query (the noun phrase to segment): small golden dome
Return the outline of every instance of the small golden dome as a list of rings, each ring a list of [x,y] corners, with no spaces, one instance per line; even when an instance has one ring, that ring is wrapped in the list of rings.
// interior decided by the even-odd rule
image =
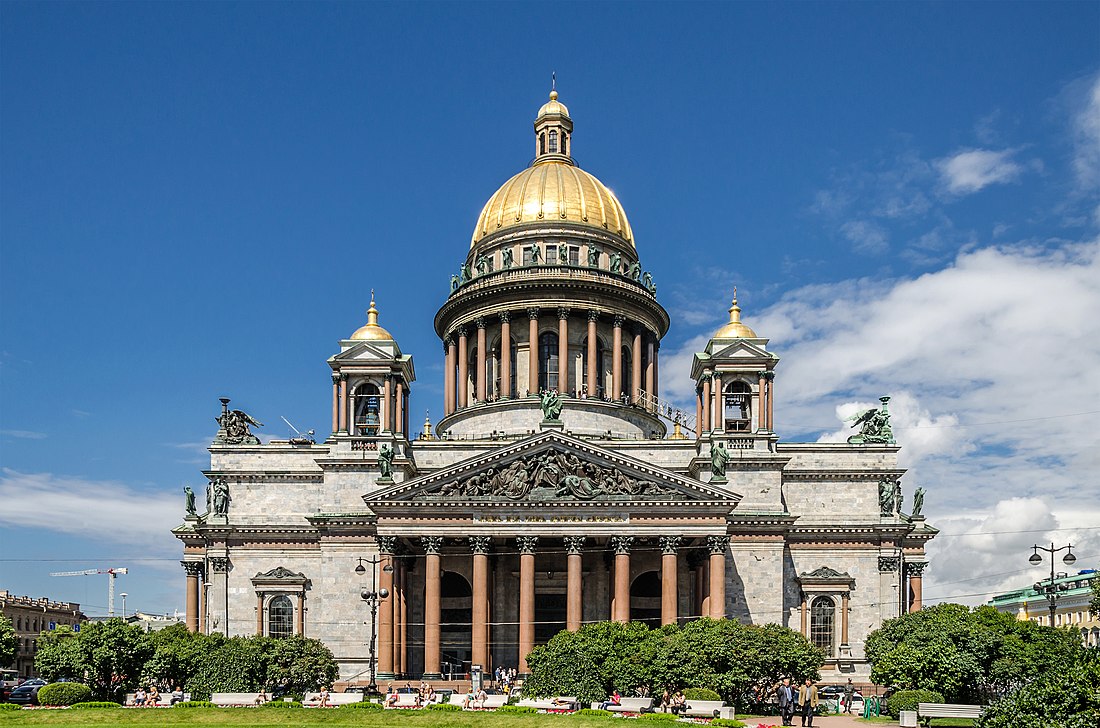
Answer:
[[[537,117],[538,118],[549,115],[560,115],[569,118],[569,112],[567,107],[562,103],[558,101],[558,94],[555,90],[551,90],[549,97],[549,101],[540,108]]]
[[[713,339],[750,338],[758,338],[756,333],[749,327],[741,322],[740,317],[741,310],[737,303],[736,288],[735,288],[732,304],[729,310],[730,317],[730,321],[722,327],[714,334]]]
[[[372,289],[370,306],[367,312],[368,322],[352,334],[350,339],[360,341],[394,341],[393,336],[378,324],[378,311],[375,305],[374,291]]]
[[[560,158],[540,161],[511,178],[494,193],[485,205],[479,217],[471,242],[471,249],[483,238],[506,228],[537,222],[571,222],[606,230],[618,235],[633,246],[632,232],[625,211],[615,195],[594,176]]]

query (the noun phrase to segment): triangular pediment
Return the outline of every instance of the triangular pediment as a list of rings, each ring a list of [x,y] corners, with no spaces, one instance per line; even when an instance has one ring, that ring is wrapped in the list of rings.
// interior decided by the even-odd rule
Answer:
[[[773,359],[774,355],[769,352],[762,346],[746,340],[736,340],[735,342],[721,347],[710,353],[711,360],[746,359]]]
[[[740,499],[739,495],[715,488],[675,473],[565,434],[549,431],[364,497],[368,506],[379,512],[401,505],[427,506],[536,504],[634,506],[681,504],[733,508]]]
[[[331,357],[330,361],[346,363],[351,362],[392,362],[403,358],[395,348],[394,342],[378,342],[367,341],[356,343]]]

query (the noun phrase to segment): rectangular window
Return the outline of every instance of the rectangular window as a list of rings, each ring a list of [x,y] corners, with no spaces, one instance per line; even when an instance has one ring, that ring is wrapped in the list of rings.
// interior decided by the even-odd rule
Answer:
[[[524,247],[522,250],[522,263],[524,266],[531,265],[532,261],[532,247]]]
[[[551,245],[547,245],[545,253],[545,260],[547,265],[553,265],[558,263],[558,247]]]
[[[579,247],[570,246],[568,250],[569,262],[570,265],[578,265],[580,258],[580,251]]]

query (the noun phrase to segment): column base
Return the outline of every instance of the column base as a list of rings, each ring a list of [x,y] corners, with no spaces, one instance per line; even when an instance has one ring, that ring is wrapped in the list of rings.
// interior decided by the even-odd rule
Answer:
[[[564,423],[560,420],[544,420],[540,422],[540,430],[553,430],[562,431],[564,428]]]
[[[422,673],[421,678],[423,680],[442,680],[442,673]]]
[[[394,482],[393,478],[389,476],[384,476],[378,478],[375,482],[378,484],[393,484]]]
[[[728,482],[727,478],[723,476],[712,476],[708,483],[711,484],[727,484]]]
[[[397,678],[397,674],[393,672],[377,672],[376,675],[376,681],[393,680]]]

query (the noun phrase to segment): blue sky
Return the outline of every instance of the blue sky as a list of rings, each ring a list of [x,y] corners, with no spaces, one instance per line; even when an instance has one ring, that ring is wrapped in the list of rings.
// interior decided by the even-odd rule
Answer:
[[[723,320],[735,284],[746,319],[781,356],[777,428],[787,441],[842,437],[840,416],[886,392],[895,396],[908,486],[929,489],[927,512],[943,530],[926,594],[980,600],[989,592],[1033,579],[1025,560],[1032,541],[1077,539],[1083,566],[1100,562],[1097,432],[1100,410],[1097,242],[1100,211],[1100,5],[1093,3],[884,3],[572,4],[400,4],[6,3],[0,16],[0,589],[81,601],[94,614],[106,605],[103,578],[50,579],[49,571],[127,565],[128,606],[155,612],[183,606],[179,548],[166,531],[182,517],[182,484],[198,484],[221,395],[265,422],[267,436],[285,436],[280,416],[323,433],[329,418],[328,355],[361,323],[373,287],[385,325],[417,363],[412,412],[441,416],[441,348],[431,326],[485,199],[532,157],[531,123],[553,72],[576,125],[574,156],[620,196],[674,326],[662,345],[662,384],[672,397],[686,398],[689,356]]]

